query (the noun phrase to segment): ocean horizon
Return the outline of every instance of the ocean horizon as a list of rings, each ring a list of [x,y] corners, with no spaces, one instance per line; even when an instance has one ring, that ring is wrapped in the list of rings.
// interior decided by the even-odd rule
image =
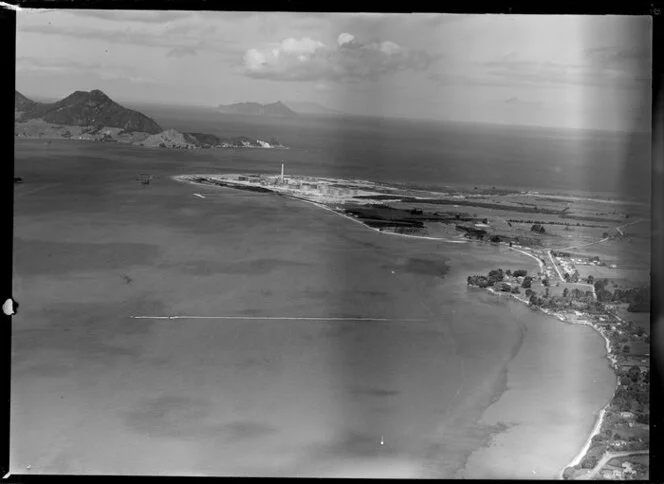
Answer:
[[[275,118],[256,116],[224,114],[205,108],[146,105],[139,107],[163,126],[189,132],[208,132],[220,136],[252,136],[264,139],[275,137],[290,148],[286,157],[283,152],[235,153],[237,159],[249,158],[253,161],[265,161],[265,166],[279,170],[283,160],[290,174],[364,179],[434,189],[453,187],[496,186],[509,189],[535,191],[576,196],[594,196],[616,200],[631,200],[648,203],[650,199],[650,133],[473,123],[359,116],[315,115],[304,114],[296,118]]]

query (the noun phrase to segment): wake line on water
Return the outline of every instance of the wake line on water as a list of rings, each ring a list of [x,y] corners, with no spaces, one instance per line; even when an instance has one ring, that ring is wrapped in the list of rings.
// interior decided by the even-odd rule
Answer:
[[[429,319],[411,319],[389,318],[364,318],[360,317],[356,318],[332,317],[283,317],[279,316],[275,317],[265,316],[207,316],[185,315],[176,315],[174,316],[130,316],[130,318],[135,319],[202,319],[241,320],[303,320],[326,321],[368,321],[391,322],[420,322],[429,321]]]

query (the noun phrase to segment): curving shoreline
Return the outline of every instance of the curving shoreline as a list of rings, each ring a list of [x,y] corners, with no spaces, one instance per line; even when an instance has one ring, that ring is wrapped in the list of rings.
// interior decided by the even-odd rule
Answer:
[[[590,448],[593,438],[600,433],[607,409],[611,404],[618,388],[617,374],[615,370],[615,358],[611,350],[610,341],[599,328],[590,322],[574,322],[567,320],[563,315],[555,314],[546,308],[536,307],[537,310],[566,324],[590,326],[605,340],[606,357],[616,377],[616,384],[612,395],[608,402],[601,408],[590,433],[583,446],[573,459],[559,471],[558,478],[562,480],[564,471],[568,468],[576,465],[582,461]],[[325,204],[273,190],[266,190],[279,195],[309,203],[330,212],[360,224],[364,227],[378,233],[383,233],[416,239],[433,240],[450,243],[468,243],[468,240],[454,240],[442,238],[399,233],[380,230],[350,216],[333,209]],[[544,271],[545,264],[541,259],[526,251],[518,248],[509,246],[508,248],[533,259],[537,262],[540,272]],[[529,306],[528,300],[516,294],[496,291],[490,286],[487,291],[498,296],[508,296]],[[175,181],[183,181],[196,185],[201,184],[183,176],[174,176]]]
[[[590,448],[593,438],[600,433],[604,422],[606,411],[611,404],[618,388],[618,376],[615,371],[615,358],[612,353],[609,339],[604,335],[600,329],[590,322],[571,322],[561,316],[556,316],[546,309],[537,307],[537,310],[554,318],[565,324],[583,326],[589,326],[599,334],[604,339],[606,352],[605,357],[609,362],[609,364],[616,378],[616,383],[611,397],[607,403],[600,409],[592,429],[586,441],[580,450],[570,462],[559,471],[558,476],[559,480],[564,480],[563,474],[566,469],[574,466],[580,463],[586,455]],[[487,291],[497,296],[507,296],[520,302],[528,305],[528,300],[511,293],[506,293],[497,291],[492,288],[487,288]],[[518,251],[524,253],[523,251]]]
[[[590,323],[572,323],[565,321],[569,324],[578,324],[592,327],[605,341],[606,354],[605,356],[609,362],[609,365],[613,371],[616,378],[616,385],[609,401],[601,408],[596,420],[595,424],[586,442],[577,455],[560,471],[559,476],[560,480],[564,480],[563,474],[566,469],[574,466],[580,463],[587,454],[591,446],[592,440],[595,436],[600,434],[607,410],[612,403],[619,385],[618,380],[618,376],[615,370],[615,360],[611,351],[609,339],[594,325]]]
[[[347,219],[359,224],[368,229],[378,233],[417,239],[429,240],[433,240],[450,243],[461,244],[465,244],[469,242],[466,240],[458,240],[435,237],[414,235],[410,234],[404,234],[388,231],[382,231],[374,227],[372,227],[359,220],[335,210],[321,203],[304,198],[282,193],[267,189],[267,190],[273,194],[308,203]],[[171,177],[177,181],[184,182],[196,185],[200,185],[200,183],[190,179],[186,178],[186,175],[178,175]],[[227,187],[233,189],[233,187]]]

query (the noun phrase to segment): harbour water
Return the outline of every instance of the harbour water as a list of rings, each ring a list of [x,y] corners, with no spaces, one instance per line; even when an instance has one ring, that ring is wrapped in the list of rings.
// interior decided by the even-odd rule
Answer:
[[[52,143],[47,151],[28,143],[17,148],[17,167],[47,188],[27,196],[16,193],[14,298],[24,303],[15,319],[12,377],[12,472],[49,473],[410,477],[534,477],[552,477],[578,452],[592,426],[596,413],[611,395],[614,378],[604,358],[603,339],[589,328],[568,326],[514,302],[465,286],[466,275],[497,267],[537,269],[532,259],[498,247],[408,239],[377,233],[309,204],[267,194],[191,186],[171,180],[170,175],[238,169],[236,156],[178,158],[140,149]],[[394,321],[172,320],[135,320],[132,315],[379,318]],[[149,171],[160,177],[147,188],[132,180],[137,171]],[[252,163],[266,170],[266,161]]]

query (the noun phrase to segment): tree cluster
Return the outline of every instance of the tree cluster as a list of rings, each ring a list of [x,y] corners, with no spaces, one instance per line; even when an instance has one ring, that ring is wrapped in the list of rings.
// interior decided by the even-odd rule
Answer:
[[[551,252],[553,256],[558,257],[567,257],[567,258],[571,257],[571,254],[568,252],[558,251],[552,250]]]
[[[606,289],[608,283],[608,279],[601,279],[594,282],[595,292],[599,301],[603,302],[624,303],[628,303],[629,305],[627,310],[631,312],[650,312],[650,288],[648,285],[636,288],[620,289],[616,289],[612,292]]]
[[[516,286],[514,287],[506,282],[503,282],[506,276],[513,276],[516,274],[524,274],[527,272],[522,270],[517,270],[513,272],[509,270],[504,271],[500,268],[490,271],[486,276],[480,275],[472,275],[467,277],[467,284],[480,287],[481,288],[492,287],[505,292],[511,292],[516,294],[520,293],[520,289]]]

